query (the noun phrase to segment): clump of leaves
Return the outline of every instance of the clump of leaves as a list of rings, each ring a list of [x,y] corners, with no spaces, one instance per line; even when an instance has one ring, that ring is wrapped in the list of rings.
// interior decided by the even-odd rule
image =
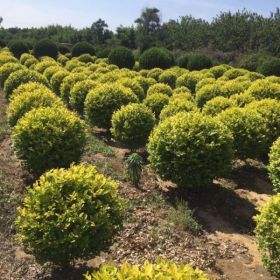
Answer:
[[[125,173],[127,177],[132,183],[136,188],[137,186],[138,188],[141,177],[143,168],[143,162],[142,158],[139,154],[135,153],[132,153],[127,159],[125,165]]]

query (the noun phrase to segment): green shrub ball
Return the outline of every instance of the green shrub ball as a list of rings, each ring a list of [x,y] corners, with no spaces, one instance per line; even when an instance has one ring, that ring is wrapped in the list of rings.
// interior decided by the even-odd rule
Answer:
[[[119,109],[124,105],[131,103],[135,103],[139,102],[137,96],[128,88],[116,83],[117,84],[113,84],[101,85],[95,89],[89,92],[86,98],[85,103],[85,115],[90,124],[94,125],[100,128],[110,129],[111,125],[111,120],[113,113]]]
[[[278,138],[273,144],[270,151],[269,156],[269,165],[268,167],[270,179],[271,179],[273,184],[274,190],[276,193],[280,193],[280,138]]]
[[[280,192],[274,196],[259,209],[260,214],[255,217],[256,224],[255,233],[258,247],[265,267],[272,275],[276,276],[277,279],[280,278],[280,223]]]
[[[179,113],[172,117],[166,119],[155,128],[150,136],[148,146],[149,158],[152,167],[163,179],[170,180],[182,187],[190,187],[195,188],[204,187],[210,184],[214,178],[228,174],[229,171],[233,153],[232,145],[233,141],[231,133],[222,123],[210,117],[197,112],[191,113],[184,113]]]
[[[118,48],[114,48],[110,53],[108,59],[109,59],[109,63],[112,64],[116,65],[120,68],[125,68],[132,69],[135,63],[135,59],[133,54],[131,50],[127,48],[123,47],[116,47]]]
[[[112,126],[111,131],[114,138],[122,144],[126,146],[131,149],[136,149],[141,147],[145,145],[149,136],[151,131],[155,124],[155,117],[151,110],[143,104],[131,104],[124,106],[119,110],[114,113],[112,117]]]
[[[29,188],[25,197],[23,205],[19,210],[19,214],[16,221],[18,232],[17,239],[24,245],[27,252],[35,256],[36,260],[40,263],[51,262],[55,264],[64,265],[76,259],[88,259],[93,258],[99,255],[101,251],[107,250],[110,245],[115,234],[121,229],[124,210],[124,201],[118,197],[117,190],[119,184],[104,176],[97,171],[95,166],[77,165],[73,165],[68,169],[54,169],[42,175],[32,188]]]
[[[75,114],[62,107],[58,108],[49,107],[47,108],[36,108],[25,114],[17,123],[12,132],[12,141],[16,154],[18,158],[24,160],[28,169],[35,174],[41,174],[45,171],[54,168],[65,167],[69,167],[72,162],[78,162],[84,150],[87,138],[87,131],[85,123]]]

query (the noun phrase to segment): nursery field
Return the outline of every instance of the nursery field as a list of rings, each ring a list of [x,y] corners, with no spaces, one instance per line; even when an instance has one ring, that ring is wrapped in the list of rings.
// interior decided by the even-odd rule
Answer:
[[[272,280],[280,277],[280,87],[280,77],[266,75],[223,64],[214,66],[203,56],[186,57],[176,66],[169,52],[155,47],[144,52],[136,63],[130,50],[116,47],[107,58],[98,58],[89,51],[89,46],[81,46],[64,55],[51,52],[52,46],[48,44],[47,53],[42,54],[43,47],[32,53],[12,53],[7,47],[0,50],[0,279],[45,279],[126,280],[154,279],[205,280],[209,279]]]

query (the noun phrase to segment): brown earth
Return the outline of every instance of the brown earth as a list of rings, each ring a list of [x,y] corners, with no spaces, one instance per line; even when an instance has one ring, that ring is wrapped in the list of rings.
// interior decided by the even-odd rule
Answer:
[[[214,279],[243,280],[275,280],[263,268],[253,235],[254,223],[251,218],[257,213],[256,208],[269,199],[272,193],[272,188],[264,168],[257,162],[236,162],[230,178],[218,180],[204,190],[197,192],[179,189],[171,183],[162,181],[146,167],[144,171],[142,180],[139,188],[132,187],[123,176],[123,160],[128,151],[118,147],[110,141],[105,141],[115,149],[115,156],[107,156],[103,154],[85,154],[83,160],[95,164],[102,165],[102,171],[120,181],[120,195],[129,201],[127,217],[123,229],[115,239],[109,251],[92,260],[86,261],[77,261],[71,268],[61,269],[48,265],[41,266],[37,264],[32,256],[25,254],[22,247],[15,242],[15,228],[13,223],[16,213],[16,208],[20,203],[26,187],[32,181],[32,177],[23,169],[20,161],[16,159],[11,146],[9,131],[5,129],[0,138],[0,192],[0,234],[0,280],[71,279],[82,279],[84,273],[97,267],[102,263],[110,261],[118,264],[127,261],[134,263],[142,263],[146,258],[152,261],[159,257],[164,257],[180,263],[190,263],[203,270]],[[193,210],[195,219],[201,224],[203,229],[194,235],[190,228],[168,221],[167,217],[178,200],[188,202],[189,207]],[[0,93],[0,126],[5,127],[5,112],[7,104]],[[100,132],[95,134],[100,138]]]

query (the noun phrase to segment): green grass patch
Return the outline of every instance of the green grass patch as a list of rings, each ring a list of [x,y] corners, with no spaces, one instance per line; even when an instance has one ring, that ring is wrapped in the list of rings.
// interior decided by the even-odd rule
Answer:
[[[115,152],[114,149],[95,136],[94,134],[90,133],[90,134],[86,148],[86,153],[90,153],[97,154],[97,153],[102,154],[106,156],[115,156]]]

